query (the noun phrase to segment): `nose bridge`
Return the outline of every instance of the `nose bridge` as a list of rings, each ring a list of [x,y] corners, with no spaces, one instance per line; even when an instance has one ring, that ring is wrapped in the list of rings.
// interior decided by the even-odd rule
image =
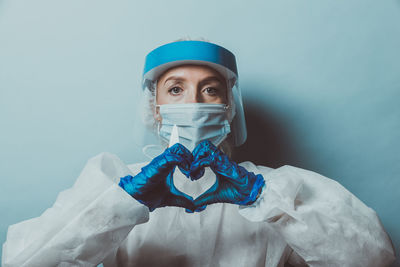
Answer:
[[[200,103],[203,101],[199,86],[197,83],[191,83],[189,89],[188,87],[188,92],[185,103],[186,102],[189,103]]]

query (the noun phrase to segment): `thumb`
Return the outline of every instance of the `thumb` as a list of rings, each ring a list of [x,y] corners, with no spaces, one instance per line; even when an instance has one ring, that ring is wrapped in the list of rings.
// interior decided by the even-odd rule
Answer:
[[[215,196],[215,192],[206,192],[204,193],[194,200],[194,204],[196,208],[196,210],[200,211],[206,208],[204,207],[210,204],[213,204],[218,202],[218,200]]]
[[[209,189],[194,200],[194,205],[197,207],[195,208],[201,210],[205,209],[205,206],[211,204],[219,202],[217,196],[218,196],[218,192],[217,191],[219,187],[219,183],[218,179],[217,179],[213,186],[209,188]]]
[[[171,196],[171,198],[167,201],[168,206],[173,206],[185,208],[188,211],[193,211],[195,210],[195,206],[193,202],[193,198],[183,193],[181,194],[183,195],[177,195]]]
[[[169,206],[173,206],[182,207],[188,210],[190,210],[194,211],[195,209],[194,203],[192,197],[178,190],[173,183],[172,179],[172,175],[171,175],[167,177],[167,183],[170,189],[170,195],[167,201]]]

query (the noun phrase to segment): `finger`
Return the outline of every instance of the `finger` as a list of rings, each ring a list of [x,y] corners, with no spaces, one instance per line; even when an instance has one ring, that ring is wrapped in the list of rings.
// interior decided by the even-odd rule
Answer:
[[[237,164],[229,159],[229,157],[216,147],[209,141],[206,140],[199,144],[193,155],[194,158],[192,163],[191,172],[194,178],[198,178],[198,171],[206,166],[210,166],[213,170],[215,172],[229,177],[233,175],[237,178]]]
[[[170,191],[169,194],[167,202],[168,202],[168,205],[173,206],[183,207],[189,210],[190,210],[194,211],[195,209],[194,203],[192,197],[178,190],[173,183],[173,176],[171,173],[166,179],[166,184]]]
[[[217,203],[218,201],[215,197],[213,193],[203,193],[203,194],[194,200],[194,204],[196,208],[196,211],[199,207],[201,211],[202,209],[200,208],[204,207],[204,210],[206,206],[212,204]]]
[[[200,212],[206,209],[207,206],[205,204],[204,206],[196,208],[195,210],[185,209],[185,212],[189,213]]]
[[[185,211],[187,213],[193,213],[196,211],[191,210],[186,208]]]
[[[176,143],[171,147],[167,149],[168,153],[168,154],[172,154],[179,155],[184,158],[190,159],[192,158],[192,154],[186,147],[179,143]]]
[[[195,149],[193,153],[193,161],[190,168],[190,176],[192,180],[197,180],[203,176],[204,174],[204,168],[210,166],[214,160],[213,155],[214,153],[217,149],[210,141],[206,140],[200,143]]]
[[[179,169],[185,176],[189,178],[190,176],[190,166],[183,166],[180,164],[178,164]]]
[[[210,157],[210,155],[212,155],[215,150],[213,149],[211,149],[212,143],[207,140],[202,142],[194,149],[193,154],[193,159],[194,161],[198,161],[202,159]]]
[[[218,202],[218,191],[219,183],[218,179],[217,179],[213,186],[194,200],[194,204],[196,208],[200,208],[204,206]]]
[[[206,205],[196,208],[195,212],[200,212],[206,209],[207,205]]]
[[[193,160],[193,156],[192,154],[186,147],[179,143],[178,143],[167,149],[166,157],[168,161],[172,164],[177,164],[185,175],[188,176],[189,171],[191,164]]]
[[[161,154],[153,159],[150,163],[142,168],[142,172],[146,173],[147,177],[150,177],[158,173],[166,173],[170,171],[176,166],[176,162],[180,162],[181,158],[176,156],[170,155],[167,150]]]
[[[193,155],[194,157],[198,156],[202,154],[204,154],[204,152],[208,152],[209,153],[215,151],[217,149],[209,140],[205,140],[198,144],[193,151]]]
[[[193,198],[189,196],[184,194],[185,195],[171,195],[167,201],[166,202],[167,205],[169,206],[173,206],[185,208],[185,210],[195,211],[195,206],[193,202]]]
[[[159,177],[165,177],[170,173],[174,171],[175,165],[167,160],[163,155],[160,156],[154,159],[147,165],[141,169],[141,173],[146,177],[150,178],[151,176],[152,178]]]
[[[183,157],[180,155],[176,154],[172,154],[167,151],[152,160],[152,161],[149,165],[149,171],[156,173],[171,172],[177,165],[179,166],[184,170],[188,170],[186,171],[187,173],[190,168],[190,166],[191,162],[189,158],[188,160],[188,157]]]
[[[216,173],[232,179],[237,179],[242,176],[240,175],[242,166],[241,168],[236,162],[230,160],[228,156],[220,152],[221,153],[216,153],[215,152],[213,161],[210,165],[211,169]]]
[[[198,207],[194,210],[188,209],[186,207],[185,212],[189,213],[200,212],[206,209],[207,206],[205,204],[204,206]]]
[[[210,165],[208,160],[206,159],[204,159],[200,161],[194,161],[191,166],[189,171],[190,177],[193,180],[197,180],[203,176],[205,171],[204,168]]]

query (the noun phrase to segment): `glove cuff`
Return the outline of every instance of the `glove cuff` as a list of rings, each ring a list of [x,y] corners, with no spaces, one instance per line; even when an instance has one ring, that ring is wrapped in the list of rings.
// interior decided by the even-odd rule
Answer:
[[[265,181],[262,175],[261,174],[255,175],[254,173],[250,172],[248,174],[249,176],[253,176],[255,179],[255,181],[251,190],[250,194],[243,200],[237,203],[240,205],[250,205],[254,203],[257,199],[257,197],[259,194],[261,188],[265,185]]]

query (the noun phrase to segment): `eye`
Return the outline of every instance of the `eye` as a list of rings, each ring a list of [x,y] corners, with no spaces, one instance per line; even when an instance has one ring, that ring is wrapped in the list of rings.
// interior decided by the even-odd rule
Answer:
[[[179,94],[183,91],[182,88],[178,87],[173,87],[169,89],[168,92],[173,95],[177,95]]]
[[[218,91],[219,90],[213,87],[208,87],[204,89],[204,92],[209,95],[217,95]]]

